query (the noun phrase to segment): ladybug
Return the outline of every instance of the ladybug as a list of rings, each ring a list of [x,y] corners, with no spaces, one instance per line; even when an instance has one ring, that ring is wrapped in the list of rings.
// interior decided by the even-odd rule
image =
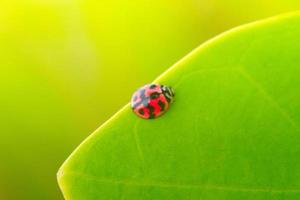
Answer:
[[[148,84],[138,89],[133,95],[131,101],[131,106],[133,110],[133,112],[139,116],[140,117],[146,119],[152,119],[157,117],[163,114],[168,109],[170,104],[174,101],[174,93],[171,87],[166,86],[158,84]]]

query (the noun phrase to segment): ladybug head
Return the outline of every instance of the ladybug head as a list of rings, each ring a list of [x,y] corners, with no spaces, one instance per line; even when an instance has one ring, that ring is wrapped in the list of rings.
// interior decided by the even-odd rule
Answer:
[[[173,89],[171,87],[162,85],[161,88],[164,95],[168,101],[169,102],[173,102],[175,94],[174,93]]]

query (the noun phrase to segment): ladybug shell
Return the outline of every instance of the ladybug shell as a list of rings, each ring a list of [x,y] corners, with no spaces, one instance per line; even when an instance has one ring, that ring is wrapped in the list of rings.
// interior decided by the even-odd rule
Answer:
[[[172,91],[168,87],[162,85],[156,84],[148,84],[138,89],[133,95],[131,101],[131,105],[134,112],[135,113],[142,118],[146,119],[150,119],[155,118],[163,114],[169,107],[170,102],[172,102],[173,92],[170,94],[172,95],[166,95],[166,94],[165,90]]]

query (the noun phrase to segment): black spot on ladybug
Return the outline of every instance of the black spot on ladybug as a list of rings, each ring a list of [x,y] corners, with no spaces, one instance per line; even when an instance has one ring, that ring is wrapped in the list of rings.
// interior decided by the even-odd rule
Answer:
[[[154,99],[158,98],[160,94],[158,92],[154,92],[150,94],[150,99]]]
[[[155,117],[154,110],[155,110],[153,106],[150,105],[148,106],[149,110],[149,119],[151,119]]]
[[[142,115],[144,115],[144,109],[139,109],[138,112]]]
[[[158,101],[158,105],[161,107],[161,111],[164,111],[165,107],[165,105],[162,101]]]
[[[150,89],[155,89],[157,86],[155,84],[151,84],[150,87]]]
[[[150,114],[154,112],[154,107],[150,105],[148,106],[150,113]]]

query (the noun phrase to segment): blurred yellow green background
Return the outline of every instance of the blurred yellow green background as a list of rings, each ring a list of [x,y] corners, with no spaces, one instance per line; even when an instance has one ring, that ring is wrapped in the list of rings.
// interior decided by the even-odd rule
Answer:
[[[119,0],[14,0],[6,1],[2,0],[0,4],[0,139],[0,199],[33,200],[62,199],[56,180],[56,172],[62,163],[79,143],[130,99],[132,93],[137,87],[149,82],[194,48],[206,40],[230,28],[265,17],[300,9],[300,0],[253,0],[249,1],[231,0],[129,0],[125,1]]]

